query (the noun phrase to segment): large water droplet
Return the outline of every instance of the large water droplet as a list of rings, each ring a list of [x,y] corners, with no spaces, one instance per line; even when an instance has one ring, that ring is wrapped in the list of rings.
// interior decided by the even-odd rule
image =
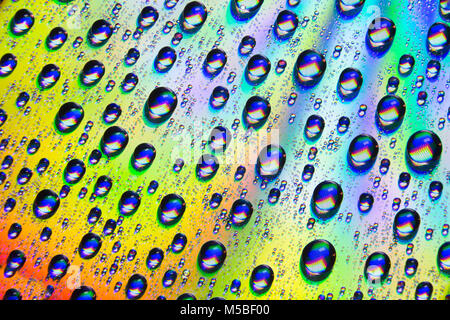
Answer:
[[[151,6],[145,6],[141,11],[138,17],[137,22],[138,26],[144,29],[150,29],[157,21],[159,17],[159,15],[158,10]]]
[[[82,161],[78,159],[71,159],[66,166],[64,173],[64,178],[67,183],[71,184],[75,184],[79,182],[83,177],[86,171],[86,166],[83,161]]]
[[[402,98],[394,95],[387,95],[382,98],[378,103],[376,113],[376,123],[378,127],[382,132],[387,133],[391,133],[396,131],[401,125],[403,121],[404,116],[406,112],[406,107],[405,103]]]
[[[19,36],[26,34],[32,27],[34,24],[35,19],[33,15],[29,10],[25,9],[19,9],[15,14],[10,23],[10,30],[14,35]]]
[[[327,220],[333,217],[338,211],[342,202],[343,198],[343,192],[341,187],[338,183],[331,181],[324,181],[319,183],[314,190],[313,195],[311,199],[311,208],[313,212],[319,219],[323,220]]]
[[[249,221],[252,215],[253,211],[253,205],[247,200],[243,199],[239,199],[235,201],[234,202],[230,210],[230,216],[231,224],[236,227],[244,227]]]
[[[80,80],[82,84],[88,87],[92,87],[99,83],[105,73],[105,68],[103,64],[99,61],[95,60],[91,60],[85,64],[80,74]]]
[[[107,43],[113,32],[113,28],[111,24],[107,21],[102,19],[95,21],[89,30],[87,36],[89,41],[92,46],[97,47],[103,46],[103,45]]]
[[[212,179],[215,175],[217,172],[219,168],[219,163],[218,159],[214,155],[208,154],[203,154],[197,162],[196,171],[197,178],[203,181],[207,181]]]
[[[450,46],[450,27],[443,23],[438,22],[429,27],[427,38],[427,46],[428,50],[433,56],[438,57],[445,57],[448,53]]]
[[[138,209],[140,205],[141,201],[141,198],[138,193],[137,193],[133,191],[127,191],[122,194],[122,195],[119,202],[119,206],[118,204],[120,214],[124,216],[130,216],[134,214]]]
[[[369,282],[371,284],[382,284],[387,277],[388,276],[391,264],[389,257],[383,252],[374,252],[367,258],[364,269],[364,273],[365,277]]]
[[[65,255],[60,254],[55,256],[51,259],[51,260],[48,266],[48,277],[54,280],[58,280],[64,277],[66,274],[70,265],[69,260]]]
[[[283,169],[286,161],[286,154],[284,150],[281,146],[270,144],[263,148],[259,154],[256,165],[256,172],[262,179],[267,181],[271,181],[278,177]]]
[[[132,155],[131,160],[131,164],[134,169],[140,172],[141,172],[149,168],[152,164],[156,156],[156,150],[153,146],[153,145],[146,143],[142,143],[136,147]]]
[[[140,298],[145,294],[147,287],[147,282],[146,278],[142,275],[138,274],[133,274],[129,279],[125,289],[126,297],[131,300],[136,300]]]
[[[336,6],[338,10],[338,11],[341,15],[342,16],[346,18],[352,18],[359,14],[364,6],[365,0],[337,0],[336,2]]]
[[[273,28],[274,32],[278,39],[284,40],[290,38],[295,32],[298,26],[298,19],[297,15],[293,12],[288,10],[284,10],[279,13],[277,17]]]
[[[357,97],[361,88],[363,81],[363,77],[360,71],[354,68],[346,68],[341,72],[337,86],[337,91],[340,96],[343,100],[348,101],[352,100]]]
[[[166,226],[171,226],[179,222],[183,216],[186,206],[184,199],[180,196],[176,194],[167,194],[161,201],[157,213],[158,219],[160,223]]]
[[[171,90],[167,88],[163,87],[158,87],[152,91],[147,100],[144,109],[144,116],[146,120],[153,124],[159,124],[164,122],[169,119],[172,114],[177,106],[177,102],[178,102],[176,94]]]
[[[318,84],[322,78],[327,66],[325,58],[323,55],[313,50],[305,50],[298,56],[294,70],[294,75],[296,80],[300,86],[305,87],[312,87]]]
[[[48,64],[43,67],[38,77],[38,83],[41,89],[49,89],[53,87],[57,82],[60,78],[61,74],[59,67],[53,64]]]
[[[332,270],[336,259],[336,252],[334,246],[329,242],[325,240],[314,240],[305,246],[302,252],[300,264],[300,268],[304,276],[308,279],[312,281],[321,281],[328,277]]]
[[[221,242],[212,240],[203,244],[198,255],[197,263],[201,270],[207,273],[213,273],[219,270],[222,266],[227,256],[227,252],[225,246]]]
[[[206,7],[201,3],[196,1],[192,1],[186,5],[180,17],[180,27],[182,31],[189,34],[193,34],[200,30],[206,20],[208,15]]]
[[[121,154],[127,146],[129,139],[128,133],[122,128],[116,126],[112,126],[105,131],[102,138],[100,143],[102,152],[108,157],[114,157]]]
[[[102,245],[102,242],[101,237],[93,233],[88,233],[83,236],[83,237],[80,242],[78,249],[79,254],[81,258],[86,259],[91,259],[97,255],[97,254],[100,250]]]
[[[394,235],[399,241],[404,242],[410,242],[415,236],[419,228],[421,219],[418,213],[414,210],[406,208],[399,211],[396,215],[394,219],[393,225],[394,231]]]
[[[448,276],[450,276],[450,242],[444,242],[440,247],[438,251],[437,258],[437,262],[440,272]]]
[[[5,53],[0,60],[0,75],[1,77],[5,77],[9,75],[13,72],[17,65],[17,60],[16,56],[10,53]]]
[[[46,39],[46,45],[48,49],[53,50],[57,50],[63,46],[66,41],[68,37],[67,31],[64,29],[60,27],[55,27],[55,28],[51,30]]]
[[[176,51],[172,48],[168,46],[161,48],[156,57],[154,61],[154,67],[158,72],[163,73],[170,71],[176,61],[177,57]]]
[[[243,119],[245,124],[248,128],[252,128],[256,130],[262,127],[266,122],[271,112],[271,106],[269,102],[265,99],[261,97],[257,96],[253,96],[248,99],[243,110]]]
[[[248,84],[255,86],[261,84],[267,77],[271,69],[271,64],[268,58],[260,54],[256,54],[250,58],[246,67],[245,72],[245,78]]]
[[[236,20],[241,21],[245,21],[250,19],[255,16],[258,12],[264,1],[265,0],[232,0],[230,6],[232,15]]]
[[[439,163],[442,151],[442,144],[438,135],[431,131],[427,130],[421,130],[412,134],[407,143],[406,150],[406,159],[409,166],[415,171],[419,173],[424,173],[432,171]]]
[[[96,295],[95,291],[91,287],[85,286],[79,286],[81,287],[75,289],[72,293],[70,299],[71,300],[96,300]]]
[[[56,193],[48,189],[44,189],[37,194],[33,204],[33,209],[35,216],[39,219],[47,219],[51,217],[55,214],[59,207],[60,203],[60,199]]]
[[[396,27],[393,21],[387,18],[383,17],[379,17],[374,19],[370,25],[367,32],[366,39],[366,43],[369,48],[374,52],[378,54],[382,54],[388,50],[391,46],[395,36],[396,31]]]
[[[252,272],[250,279],[250,287],[254,294],[261,295],[267,292],[270,288],[273,282],[274,278],[274,273],[271,267],[267,265],[258,265]]]
[[[231,141],[231,133],[227,128],[220,126],[218,126],[212,129],[208,142],[209,146],[213,152],[217,153],[221,153],[225,151]]]
[[[147,257],[146,262],[147,267],[151,270],[154,270],[158,268],[161,264],[164,258],[164,252],[159,248],[155,248],[151,249]]]

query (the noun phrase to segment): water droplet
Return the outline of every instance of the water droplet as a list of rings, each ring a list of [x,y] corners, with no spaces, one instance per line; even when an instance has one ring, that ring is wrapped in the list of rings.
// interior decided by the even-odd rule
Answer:
[[[227,55],[223,50],[216,48],[210,51],[207,55],[204,62],[203,67],[203,71],[206,76],[211,78],[215,77],[222,71],[226,64],[227,60]]]
[[[252,56],[249,60],[245,70],[245,78],[248,84],[255,86],[261,84],[267,77],[271,69],[271,64],[268,58],[259,54],[257,54]]]
[[[326,69],[326,61],[324,56],[317,52],[313,50],[305,50],[298,56],[294,70],[295,78],[300,86],[305,87],[312,87],[318,84],[322,78],[324,73]]]
[[[80,80],[82,84],[88,87],[92,87],[99,83],[105,73],[105,68],[103,64],[99,61],[95,60],[91,60],[85,64],[80,74]]]
[[[53,64],[49,64],[45,66],[44,66],[41,71],[38,77],[38,81],[40,88],[44,90],[52,88],[57,82],[59,80],[61,73],[59,67]]]
[[[433,287],[431,283],[429,282],[422,282],[417,285],[415,293],[415,300],[430,300],[433,292]]]
[[[75,184],[79,182],[83,177],[86,171],[86,168],[85,163],[78,159],[71,159],[66,166],[64,173],[64,178],[67,183],[71,184]]]
[[[176,194],[167,194],[161,201],[158,210],[158,214],[157,212],[159,222],[165,226],[172,226],[180,221],[184,213],[186,206],[184,199],[180,196]]]
[[[147,266],[150,270],[154,270],[158,268],[161,264],[164,258],[164,252],[159,248],[154,248],[150,250],[146,260],[146,264]]]
[[[48,189],[44,189],[39,192],[36,196],[33,205],[33,209],[35,216],[39,219],[47,219],[51,217],[55,214],[59,207],[60,203],[60,199],[56,193]]]
[[[271,267],[267,265],[258,265],[252,272],[250,279],[250,287],[253,293],[257,295],[261,295],[269,291],[274,279],[274,273]]]
[[[192,1],[186,5],[180,17],[180,27],[182,31],[189,34],[193,34],[200,30],[206,20],[208,15],[206,7],[201,3],[196,1]]]
[[[396,131],[401,125],[406,111],[406,107],[405,103],[402,98],[394,95],[387,95],[382,98],[378,103],[376,113],[376,123],[378,127],[382,132],[387,133],[391,133]]]
[[[316,141],[321,137],[323,130],[325,126],[325,122],[323,118],[321,116],[317,115],[311,115],[307,120],[304,129],[304,134],[307,139],[311,141]]]
[[[134,214],[138,209],[140,205],[141,201],[140,195],[133,191],[127,191],[123,193],[121,197],[118,205],[120,214],[124,216],[130,216]]]
[[[19,9],[15,14],[10,23],[10,30],[14,35],[19,36],[26,34],[32,27],[34,24],[35,19],[33,15],[29,10],[25,9]]]
[[[140,57],[140,53],[138,49],[134,48],[130,48],[125,57],[125,62],[127,66],[131,66],[135,64],[139,58]]]
[[[15,273],[21,269],[25,263],[26,261],[26,257],[24,253],[20,250],[15,250],[11,251],[7,258],[6,265],[4,270],[4,274],[5,278],[9,278],[15,275]]]
[[[382,284],[388,276],[391,264],[389,257],[383,252],[374,252],[367,258],[364,269],[364,274],[366,279],[372,284]]]
[[[281,146],[270,144],[263,148],[259,154],[256,165],[256,172],[263,180],[271,181],[278,177],[283,169],[286,161],[286,154],[284,150]]]
[[[248,128],[252,128],[256,130],[262,127],[266,122],[271,112],[271,106],[269,102],[265,99],[261,97],[257,96],[253,96],[248,99],[243,110],[243,120],[245,124]]]
[[[449,51],[450,45],[449,40],[450,42],[450,27],[443,23],[437,22],[430,26],[427,36],[427,47],[430,54],[436,57],[445,57]]]
[[[403,243],[410,242],[416,235],[419,228],[421,219],[418,213],[414,210],[406,208],[399,211],[396,215],[394,219],[393,225],[394,231],[394,235],[399,241]]]
[[[213,89],[209,101],[212,108],[218,110],[222,109],[226,104],[228,100],[230,95],[228,89],[222,86],[218,86]]]
[[[365,0],[337,0],[336,2],[336,6],[339,13],[346,18],[352,18],[359,14],[364,6]]]
[[[73,102],[67,102],[61,106],[55,118],[55,126],[59,132],[65,134],[70,133],[77,129],[80,124],[84,118],[84,110],[80,105]]]
[[[107,43],[113,32],[113,28],[111,24],[107,21],[102,19],[95,21],[90,28],[87,36],[89,41],[91,45],[95,47],[99,47],[104,45]]]
[[[102,115],[103,121],[107,124],[112,124],[116,122],[122,114],[122,110],[120,106],[115,103],[111,103],[106,106]]]
[[[329,242],[325,240],[314,240],[305,246],[302,252],[300,264],[300,268],[303,274],[307,279],[315,282],[317,281],[321,281],[328,277],[332,270],[336,259],[336,252],[334,246]]]
[[[139,80],[138,76],[133,73],[128,73],[123,80],[121,84],[121,88],[124,93],[128,93],[134,90],[137,85],[139,81]]]
[[[57,50],[62,47],[65,43],[68,37],[67,31],[64,29],[60,27],[55,27],[55,28],[51,30],[46,39],[46,45],[48,49],[53,50]]]
[[[1,77],[5,77],[9,75],[13,72],[17,65],[17,60],[16,56],[10,53],[5,53],[0,60],[0,75]]]
[[[275,22],[274,27],[274,32],[278,39],[283,40],[290,38],[295,32],[298,26],[298,19],[297,15],[293,12],[288,10],[282,10],[278,15]]]
[[[443,188],[443,184],[439,181],[432,181],[430,184],[428,192],[429,195],[431,200],[434,201],[438,200],[441,197]]]
[[[227,252],[225,246],[221,242],[212,240],[203,244],[198,255],[198,259],[197,260],[199,268],[204,272],[210,274],[215,272],[219,270],[222,266],[227,256]]]
[[[108,157],[114,157],[119,155],[123,152],[127,145],[129,140],[128,134],[125,130],[121,128],[116,126],[112,126],[105,131],[103,135],[100,143],[102,152]]]
[[[79,254],[82,259],[91,259],[97,255],[97,254],[100,250],[102,245],[102,242],[101,237],[93,233],[88,233],[83,236],[83,237],[80,242],[78,249]]]
[[[420,130],[411,135],[407,143],[406,152],[406,157],[408,165],[415,171],[419,173],[424,173],[432,171],[438,164],[442,153],[442,144],[438,135],[431,131],[427,130]]]
[[[248,200],[242,199],[237,199],[233,204],[230,210],[230,215],[231,219],[230,219],[233,226],[240,227],[244,227],[249,221],[252,215],[253,211],[253,206]]]
[[[173,112],[174,112],[178,102],[176,94],[171,90],[167,88],[163,87],[158,87],[152,91],[147,100],[145,105],[144,112],[144,116],[146,120],[153,124],[159,124],[164,122],[169,119]]]
[[[319,219],[323,220],[327,220],[333,217],[338,211],[342,202],[343,198],[343,192],[341,186],[335,182],[331,181],[323,181],[316,186],[314,190],[313,195],[311,199],[311,208],[313,212]]]
[[[131,300],[136,300],[140,298],[145,294],[147,287],[147,282],[146,278],[142,275],[138,274],[133,274],[129,279],[125,289],[126,295],[127,298]]]
[[[342,100],[348,101],[352,100],[357,97],[361,88],[363,81],[363,77],[360,71],[354,68],[345,68],[340,75],[337,87],[337,91]]]
[[[256,42],[255,38],[252,37],[247,35],[242,38],[238,48],[238,51],[240,55],[246,56],[252,53],[256,44]]]
[[[391,46],[395,36],[396,31],[396,27],[393,21],[387,18],[383,17],[379,17],[374,19],[370,25],[367,32],[366,39],[366,44],[372,51],[376,53],[381,54],[387,51]]]
[[[348,151],[348,157],[347,155],[349,165],[357,172],[363,172],[368,170],[372,167],[376,160],[378,153],[379,148],[378,144],[374,138],[368,135],[360,135],[355,137],[350,144]]]
[[[69,260],[65,255],[60,254],[55,256],[51,259],[51,260],[48,266],[48,277],[49,277],[54,280],[58,280],[64,277],[66,274],[70,265]]]
[[[223,153],[231,142],[231,133],[227,128],[220,126],[216,126],[211,132],[208,142],[209,146],[214,153]]]
[[[197,162],[196,171],[197,178],[203,181],[207,181],[212,179],[216,174],[219,168],[219,162],[217,158],[213,155],[207,154],[203,154]]]
[[[374,202],[374,198],[371,194],[367,193],[362,193],[359,198],[358,203],[358,207],[361,213],[368,213],[372,208]]]
[[[233,16],[236,20],[241,21],[245,21],[250,19],[255,16],[258,12],[264,1],[265,0],[232,0],[230,5],[232,17]]]
[[[415,60],[414,57],[408,54],[407,54],[400,56],[398,68],[400,74],[404,76],[410,75],[413,70],[415,64]]]
[[[142,143],[136,147],[131,158],[131,164],[134,169],[140,172],[141,172],[149,168],[153,162],[156,156],[156,149],[151,145],[147,143]]]
[[[172,48],[168,46],[161,48],[156,57],[154,61],[154,67],[158,72],[163,73],[170,71],[176,61],[177,57],[176,51]]]
[[[159,17],[159,14],[157,10],[151,6],[145,6],[141,11],[138,17],[137,22],[138,26],[146,30],[151,28],[157,21]]]
[[[72,293],[70,299],[71,300],[96,300],[96,295],[95,291],[91,287],[85,286],[79,286],[81,287],[75,289]]]

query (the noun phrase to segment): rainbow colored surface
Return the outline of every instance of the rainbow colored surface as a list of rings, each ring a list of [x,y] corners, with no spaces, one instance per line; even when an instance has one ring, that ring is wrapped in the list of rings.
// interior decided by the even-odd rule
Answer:
[[[448,299],[450,295],[450,252],[448,203],[450,199],[449,94],[450,1],[413,1],[333,0],[295,1],[224,1],[208,0],[109,1],[101,0],[45,1],[3,0],[0,4],[0,165],[0,297],[30,299],[213,299]]]

